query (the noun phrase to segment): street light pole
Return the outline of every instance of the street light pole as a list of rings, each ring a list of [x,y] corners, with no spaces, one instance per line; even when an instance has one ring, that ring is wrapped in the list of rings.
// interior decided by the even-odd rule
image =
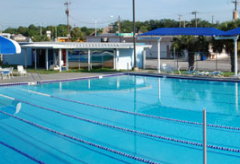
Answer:
[[[95,36],[97,36],[97,22],[100,20],[96,19],[98,20],[92,19],[94,21],[95,27]]]
[[[138,70],[137,63],[136,48],[136,43],[135,28],[136,28],[135,25],[135,0],[133,0],[133,37],[134,51],[134,68],[132,69],[137,70]]]

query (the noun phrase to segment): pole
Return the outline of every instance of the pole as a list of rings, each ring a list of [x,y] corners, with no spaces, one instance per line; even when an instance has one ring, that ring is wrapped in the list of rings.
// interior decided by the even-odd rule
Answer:
[[[218,69],[218,58],[216,53],[216,72]]]
[[[160,39],[156,42],[158,42],[158,73],[161,73],[160,66]]]
[[[67,38],[68,36],[68,41],[70,41],[70,32],[69,19],[70,11],[69,10],[69,6],[71,3],[70,2],[67,2],[63,4],[66,6],[66,11],[65,12],[67,16],[67,25],[68,35]]]
[[[212,15],[212,27],[214,27],[214,15]]]
[[[237,56],[237,41],[239,36],[237,36],[234,40],[234,62],[235,70],[234,68],[235,74],[236,77],[238,73],[238,64],[237,59],[238,61]]]
[[[207,121],[206,110],[204,107],[203,112],[203,164],[207,164],[207,132],[206,123]]]
[[[94,20],[95,24],[95,36],[97,36],[97,28],[96,30],[97,26],[96,28],[97,20]]]
[[[42,36],[42,23],[40,23],[40,36]]]
[[[174,68],[175,66],[175,57],[176,59],[175,54],[176,56],[175,51],[175,46],[173,50],[174,52]],[[178,68],[178,67],[177,66],[177,68]]]
[[[178,15],[179,17],[179,26],[181,29],[181,19],[182,15]]]
[[[119,15],[118,20],[118,24],[119,38],[120,43],[121,41],[121,19]]]
[[[133,0],[133,36],[134,50],[134,70],[138,70],[137,63],[136,48],[136,43],[135,28],[136,28],[135,25],[135,0]]]
[[[195,27],[197,27],[197,11],[192,12],[193,15],[195,15]]]

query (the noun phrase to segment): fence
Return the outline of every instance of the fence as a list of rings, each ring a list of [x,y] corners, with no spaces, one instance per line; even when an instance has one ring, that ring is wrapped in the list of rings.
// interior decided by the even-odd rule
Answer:
[[[189,52],[188,55],[193,55],[194,57],[194,66],[196,71],[220,71],[231,72],[231,59],[229,55],[225,54],[218,55],[214,54],[206,56],[207,53],[193,52]],[[182,70],[188,70],[189,67],[187,54],[177,52],[176,53],[170,52],[172,54],[166,58],[166,55],[162,55],[163,54],[167,54],[167,52],[161,52],[161,64],[165,63],[170,66],[174,68],[179,68]],[[148,58],[148,56],[147,55],[146,64],[146,69],[157,69],[157,58]],[[238,66],[240,63],[238,59],[238,61]],[[239,67],[237,71],[240,71]]]

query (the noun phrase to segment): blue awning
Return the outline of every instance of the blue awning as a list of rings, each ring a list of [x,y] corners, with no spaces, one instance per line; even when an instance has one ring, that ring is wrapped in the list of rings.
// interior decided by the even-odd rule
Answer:
[[[15,41],[4,37],[2,36],[0,36],[0,54],[16,54],[21,53],[21,48],[19,44]]]
[[[233,29],[223,33],[221,36],[229,36],[240,35],[240,27]]]
[[[220,35],[225,32],[224,31],[216,29],[216,28],[198,27],[199,28],[194,27],[190,28],[160,28],[144,33],[138,36],[148,36],[155,35],[166,36],[183,35],[187,35],[204,36],[216,36]]]

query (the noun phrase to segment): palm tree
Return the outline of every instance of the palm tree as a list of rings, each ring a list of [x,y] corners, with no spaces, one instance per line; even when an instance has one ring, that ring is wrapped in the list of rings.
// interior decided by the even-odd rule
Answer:
[[[195,52],[208,52],[209,39],[205,38],[207,37],[201,36],[196,37],[194,36],[178,36],[180,37],[173,38],[173,43],[172,48],[175,48],[177,52],[180,52],[180,54],[185,50],[189,51],[188,52],[188,61],[189,67],[195,66],[194,65],[194,60]],[[207,53],[206,55],[208,55]]]

